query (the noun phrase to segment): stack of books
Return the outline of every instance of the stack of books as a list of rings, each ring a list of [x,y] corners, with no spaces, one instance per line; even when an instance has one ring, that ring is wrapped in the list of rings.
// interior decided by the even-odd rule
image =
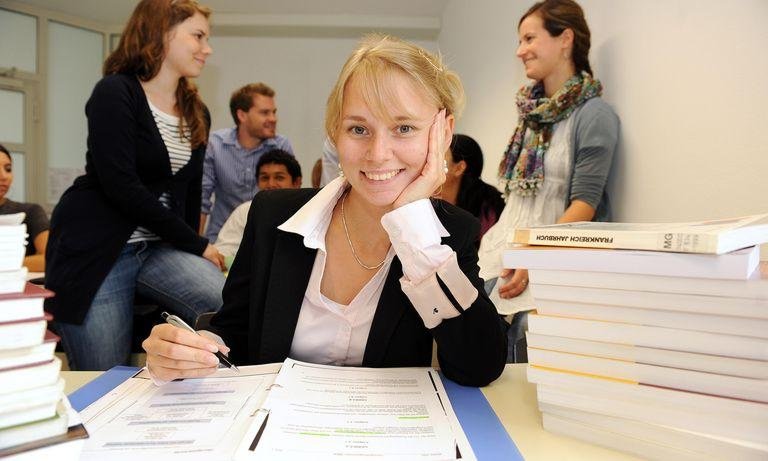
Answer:
[[[537,313],[529,315],[528,348],[528,380],[537,385],[537,396],[545,429],[651,459],[717,459],[768,460],[768,262],[760,262],[759,244],[768,242],[768,226],[763,215],[714,222],[646,225],[583,223],[517,230],[512,240],[519,244],[547,243],[557,245],[641,248],[647,251],[614,249],[522,246],[506,251],[504,257],[505,268],[527,268]]]
[[[46,328],[51,318],[43,309],[44,299],[53,295],[50,291],[27,282],[22,277],[20,283],[11,275],[4,278],[0,277],[0,458],[17,460],[30,459],[39,459],[43,456],[54,456],[58,459],[77,459],[82,448],[82,439],[87,437],[87,433],[63,393],[64,381],[60,378],[61,360],[54,355],[56,343],[60,339]],[[0,223],[0,263],[3,269],[0,274],[25,272],[20,270],[25,250],[26,228],[21,222],[23,213],[18,222]],[[5,259],[5,255],[13,256],[13,262]]]
[[[0,294],[9,293],[15,293],[23,291],[27,275],[27,269],[23,266],[23,262],[25,254],[27,234],[26,226],[23,222],[25,215],[24,213],[18,213],[7,215],[0,215]]]

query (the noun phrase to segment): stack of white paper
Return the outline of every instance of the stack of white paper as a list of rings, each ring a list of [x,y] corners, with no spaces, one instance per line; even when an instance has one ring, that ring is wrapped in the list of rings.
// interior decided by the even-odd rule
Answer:
[[[318,461],[327,459],[434,460],[476,459],[451,406],[439,376],[432,368],[375,369],[316,365],[288,359],[282,364],[239,367],[242,373],[235,375],[228,369],[220,369],[210,377],[175,381],[157,388],[144,372],[125,382],[84,410],[82,416],[91,435],[83,451],[82,460],[134,460],[138,458],[190,461],[203,460],[307,459]]]
[[[22,224],[25,216],[24,212],[6,215],[0,215],[0,294],[7,293],[14,293],[23,291],[27,273],[26,269],[22,266],[26,250],[27,238],[27,232],[26,225]]]

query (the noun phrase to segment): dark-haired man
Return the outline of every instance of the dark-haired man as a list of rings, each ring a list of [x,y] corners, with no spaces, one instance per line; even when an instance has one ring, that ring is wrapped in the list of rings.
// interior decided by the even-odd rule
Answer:
[[[292,188],[300,188],[302,181],[301,167],[292,154],[281,150],[273,150],[262,155],[257,166],[257,179],[259,190],[266,190]],[[215,245],[214,245],[229,263],[237,251],[241,242],[251,203],[250,199],[233,211],[220,230]]]

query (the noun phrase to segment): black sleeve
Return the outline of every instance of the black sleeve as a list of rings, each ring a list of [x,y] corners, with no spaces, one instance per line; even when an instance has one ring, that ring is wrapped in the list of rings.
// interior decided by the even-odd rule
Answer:
[[[136,161],[138,138],[146,138],[150,135],[141,127],[140,114],[143,109],[142,95],[131,89],[130,76],[114,75],[102,79],[96,86],[86,106],[86,113],[88,121],[88,141],[89,161],[98,179],[101,189],[112,206],[133,221],[151,230],[167,242],[184,251],[200,255],[207,245],[207,240],[197,235],[197,230],[192,228],[180,217],[160,203],[155,195],[142,182],[137,173]]]
[[[506,332],[495,307],[484,291],[484,282],[479,276],[478,258],[475,243],[479,229],[479,222],[474,219],[467,219],[462,226],[469,226],[468,231],[462,231],[463,239],[454,246],[460,268],[478,291],[478,296],[474,303],[459,316],[444,320],[432,330],[437,346],[437,354],[441,371],[450,379],[460,384],[470,386],[484,386],[489,384],[501,375],[505,367],[507,355],[507,341]],[[443,286],[447,296],[451,297],[450,292]]]
[[[194,230],[199,229],[200,220],[202,193],[202,185],[203,165],[206,148],[205,144],[195,149],[201,151],[200,155],[202,156],[193,179],[189,182],[186,195],[185,208],[184,212],[185,220],[190,227]],[[206,129],[206,140],[208,137],[211,122],[210,113],[207,106],[203,105],[203,110]]]
[[[254,198],[248,216],[241,243],[228,275],[222,292],[223,306],[212,319],[210,330],[219,335],[230,348],[232,360],[236,363],[248,363],[248,343],[250,323],[250,308],[254,267],[254,263],[259,257],[255,243],[255,237],[257,224],[254,216],[258,215],[264,194],[257,194]]]
[[[193,229],[195,230],[199,229],[200,223],[201,200],[202,188],[202,160],[199,166],[199,170],[195,174],[195,178],[190,180],[187,188],[184,214],[186,223]],[[206,243],[208,240],[206,237]]]

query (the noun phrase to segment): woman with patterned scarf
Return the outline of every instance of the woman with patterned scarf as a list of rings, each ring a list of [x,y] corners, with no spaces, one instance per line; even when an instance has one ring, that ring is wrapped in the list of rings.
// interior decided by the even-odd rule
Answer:
[[[500,167],[500,178],[505,187],[507,202],[498,222],[483,237],[479,253],[480,274],[487,282],[486,287],[501,316],[514,315],[509,335],[510,360],[525,361],[514,349],[516,341],[523,337],[526,310],[531,308],[531,300],[527,291],[528,275],[525,269],[502,269],[501,258],[507,236],[514,228],[575,221],[608,220],[610,216],[606,185],[619,134],[619,120],[611,108],[601,99],[602,85],[593,75],[589,62],[590,34],[581,6],[571,0],[546,0],[533,5],[522,17],[518,25],[519,43],[516,55],[523,63],[527,76],[534,82],[521,88],[517,95],[518,122]]]

